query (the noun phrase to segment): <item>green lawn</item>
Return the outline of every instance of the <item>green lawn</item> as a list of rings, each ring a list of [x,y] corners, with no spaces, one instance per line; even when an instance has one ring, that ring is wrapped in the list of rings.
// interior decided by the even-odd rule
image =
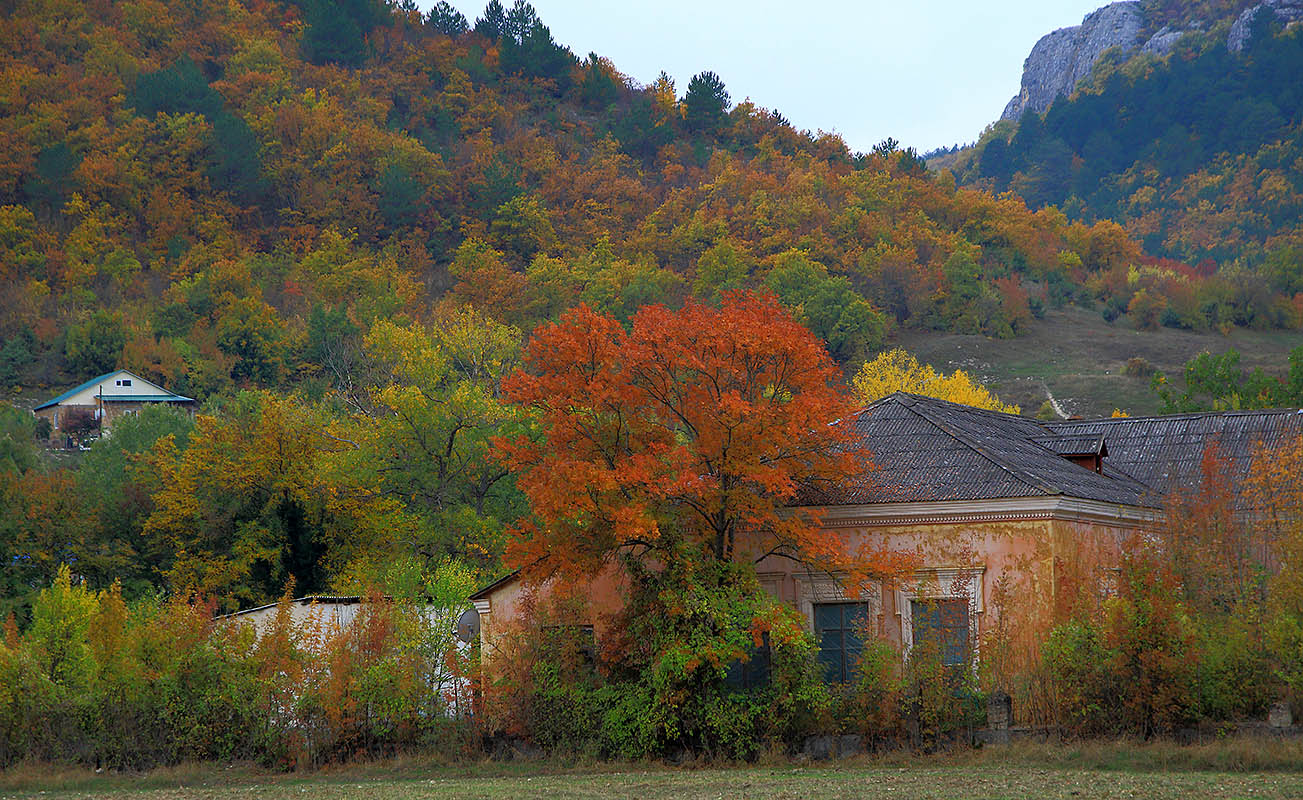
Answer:
[[[424,798],[613,798],[634,797],[644,800],[667,798],[1030,798],[1242,798],[1290,798],[1303,796],[1303,775],[1270,773],[1244,774],[1203,772],[1122,773],[1099,770],[1045,769],[988,765],[982,768],[937,767],[748,768],[742,769],[597,773],[526,776],[350,779],[346,777],[321,776],[305,779],[276,779],[232,785],[150,788],[121,786],[26,794],[46,798],[108,797],[163,800],[213,798]]]
[[[355,765],[305,774],[275,774],[241,766],[193,765],[140,775],[94,775],[84,771],[26,767],[0,774],[0,796],[40,798],[128,798],[132,800],[222,798],[377,798],[504,798],[634,798],[652,800],[667,798],[1138,798],[1193,800],[1200,798],[1303,798],[1303,742],[1242,739],[1230,742],[1191,747],[1120,742],[1088,745],[1026,745],[930,757],[899,755],[802,765],[782,761],[766,766],[688,769],[654,765],[540,762],[444,764],[412,759]]]

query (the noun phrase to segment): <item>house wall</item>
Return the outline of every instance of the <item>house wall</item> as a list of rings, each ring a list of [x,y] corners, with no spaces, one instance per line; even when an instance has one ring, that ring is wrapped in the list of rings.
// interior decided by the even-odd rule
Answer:
[[[110,375],[66,399],[59,405],[84,405],[95,406],[99,396],[139,396],[143,395],[162,396],[171,395],[172,393],[140,377],[124,371],[120,371]],[[130,381],[130,386],[119,385],[124,381]]]
[[[475,606],[480,615],[481,637],[481,662],[487,667],[505,646],[504,638],[524,617],[526,609],[541,600],[545,602],[556,597],[556,588],[553,583],[534,588],[518,579],[501,586],[487,598],[475,601]],[[554,604],[548,611],[560,614],[556,620],[558,624],[591,625],[598,643],[608,631],[611,618],[621,609],[627,578],[617,566],[611,565],[583,587],[583,604],[575,606],[563,603]]]
[[[324,632],[343,629],[355,620],[361,607],[360,602],[318,602],[294,600],[289,609],[291,626],[298,631],[305,631],[311,628]],[[258,637],[264,635],[275,623],[279,608],[276,603],[232,615],[224,618],[232,623],[251,626]]]
[[[49,420],[51,424],[51,438],[58,440],[60,436],[60,427],[70,409],[83,409],[93,414],[99,413],[98,403],[94,402],[85,405],[66,402],[58,405],[34,411],[36,417]],[[103,403],[103,431],[110,431],[118,420],[126,416],[138,413],[145,407],[160,404],[156,402],[126,402],[119,401]],[[167,405],[194,415],[194,403],[166,403]]]
[[[878,584],[866,587],[859,599],[871,605],[870,618],[877,618],[879,635],[898,646],[909,644],[909,599],[917,598],[968,597],[975,638],[991,635],[1001,614],[1016,619],[1016,628],[1027,638],[1048,625],[1056,610],[1075,600],[1079,592],[1097,593],[1114,576],[1124,542],[1137,533],[1138,527],[1059,519],[993,521],[841,527],[827,532],[845,538],[851,551],[861,547],[918,554],[918,570],[895,586]],[[790,560],[771,556],[757,564],[762,586],[800,611],[808,629],[813,630],[813,604],[850,599],[834,577],[815,573]]]
[[[878,584],[865,587],[859,597],[850,598],[836,577],[817,573],[789,559],[769,555],[756,565],[761,587],[799,610],[808,630],[813,630],[813,608],[818,602],[867,601],[879,635],[900,648],[911,644],[910,598],[966,597],[970,602],[971,641],[979,647],[1001,636],[1010,656],[1005,667],[1012,671],[1034,656],[1055,615],[1084,598],[1100,598],[1114,582],[1124,543],[1143,529],[1136,522],[1114,523],[1052,517],[917,524],[899,523],[885,525],[844,523],[825,529],[827,535],[843,537],[852,550],[862,547],[917,553],[919,570],[895,586]],[[548,596],[549,586],[534,591],[513,580],[475,603],[481,614],[482,657],[487,666],[498,650],[502,633],[520,618],[530,595]],[[622,575],[613,566],[584,588],[589,607],[569,622],[592,625],[600,643],[609,617],[621,608]]]

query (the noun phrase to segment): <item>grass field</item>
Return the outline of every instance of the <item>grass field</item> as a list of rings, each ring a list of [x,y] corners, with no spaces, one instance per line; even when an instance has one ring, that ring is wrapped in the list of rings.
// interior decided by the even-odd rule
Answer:
[[[897,343],[924,361],[947,371],[962,367],[993,388],[1003,400],[1020,404],[1024,414],[1034,414],[1045,399],[1047,388],[1069,413],[1105,417],[1118,407],[1135,415],[1155,413],[1160,405],[1146,378],[1123,376],[1122,368],[1131,357],[1141,357],[1179,383],[1184,363],[1204,350],[1220,355],[1232,347],[1241,353],[1241,365],[1247,369],[1258,367],[1271,374],[1282,374],[1288,369],[1287,352],[1303,343],[1303,332],[1236,330],[1227,336],[1162,328],[1156,331],[1136,331],[1125,318],[1110,324],[1097,312],[1071,308],[1047,313],[1045,319],[1034,321],[1027,334],[1003,341],[982,336],[913,331],[900,331]]]
[[[557,763],[551,762],[445,764],[409,759],[363,764],[305,774],[275,774],[240,766],[190,765],[139,775],[93,775],[84,771],[23,768],[0,774],[0,796],[13,797],[167,800],[210,798],[334,799],[485,798],[520,800],[527,798],[748,798],[1143,798],[1191,800],[1198,798],[1303,798],[1303,743],[1239,739],[1232,742],[1189,747],[1120,742],[1084,746],[1026,745],[930,757],[895,755],[803,766],[780,760],[767,766],[679,768],[650,764]]]

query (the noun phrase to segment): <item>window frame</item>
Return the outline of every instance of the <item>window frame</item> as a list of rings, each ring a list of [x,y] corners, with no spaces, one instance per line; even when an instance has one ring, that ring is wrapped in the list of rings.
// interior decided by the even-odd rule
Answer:
[[[813,623],[818,652],[817,659],[823,669],[823,676],[826,683],[843,685],[852,682],[856,664],[849,659],[852,650],[848,645],[848,635],[856,630],[855,625],[848,620],[847,612],[853,608],[861,609],[860,621],[867,629],[870,624],[872,609],[871,604],[865,601],[839,600],[828,602],[813,603]],[[837,649],[840,654],[839,677],[835,678],[829,676],[827,663],[824,659],[824,633],[835,631],[839,633],[841,646]],[[820,627],[820,609],[838,608],[838,627]],[[857,655],[863,651],[864,637],[860,635],[853,652]]]
[[[981,616],[984,612],[983,593],[985,565],[970,567],[954,567],[930,568],[917,571],[912,580],[902,584],[896,590],[896,613],[899,618],[902,650],[907,659],[913,647],[913,625],[912,600],[967,600],[969,605],[968,611],[969,633],[969,657],[972,668],[976,669],[980,646]]]

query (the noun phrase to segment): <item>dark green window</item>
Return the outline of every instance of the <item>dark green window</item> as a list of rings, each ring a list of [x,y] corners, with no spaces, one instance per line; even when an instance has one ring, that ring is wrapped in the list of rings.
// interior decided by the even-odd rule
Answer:
[[[819,646],[819,660],[824,669],[825,679],[829,682],[844,683],[853,679],[863,645],[863,638],[867,622],[867,603],[826,603],[814,605],[814,621],[815,633]]]
[[[914,647],[929,641],[938,642],[942,663],[950,666],[967,664],[969,660],[969,639],[970,635],[969,604],[968,599],[911,600],[912,640]]]
[[[765,633],[762,639],[762,644],[760,648],[750,647],[747,661],[737,660],[729,664],[725,677],[725,685],[736,691],[748,691],[768,685],[770,680],[771,658],[769,635]]]
[[[596,649],[593,625],[554,625],[542,627],[544,656],[585,674],[594,673],[596,662]]]

